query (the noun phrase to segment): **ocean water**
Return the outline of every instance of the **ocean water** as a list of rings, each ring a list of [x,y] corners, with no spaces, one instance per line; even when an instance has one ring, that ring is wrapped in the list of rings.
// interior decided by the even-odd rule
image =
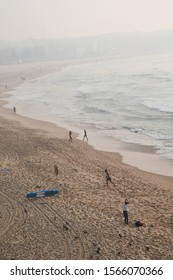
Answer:
[[[27,81],[12,92],[18,112],[28,116],[43,120],[50,120],[56,123],[61,120],[68,127],[73,127],[90,130],[98,132],[105,137],[129,143],[139,144],[154,147],[156,152],[166,158],[173,159],[173,54],[154,54],[129,57],[116,57],[98,60],[92,63],[81,64],[70,67],[64,68],[60,71],[43,77]]]

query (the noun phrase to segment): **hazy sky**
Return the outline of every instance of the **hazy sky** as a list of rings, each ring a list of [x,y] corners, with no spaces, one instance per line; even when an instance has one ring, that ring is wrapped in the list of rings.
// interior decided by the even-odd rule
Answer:
[[[86,36],[121,31],[148,31],[173,29],[173,0],[0,0],[0,39],[9,40],[18,40],[31,38],[72,37]]]

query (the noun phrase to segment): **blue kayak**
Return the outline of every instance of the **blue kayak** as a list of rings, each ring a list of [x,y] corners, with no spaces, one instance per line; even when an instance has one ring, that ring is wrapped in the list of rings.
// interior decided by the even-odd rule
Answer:
[[[29,198],[43,197],[56,195],[57,194],[61,191],[57,189],[50,189],[48,190],[43,190],[32,192],[27,193],[26,197]]]

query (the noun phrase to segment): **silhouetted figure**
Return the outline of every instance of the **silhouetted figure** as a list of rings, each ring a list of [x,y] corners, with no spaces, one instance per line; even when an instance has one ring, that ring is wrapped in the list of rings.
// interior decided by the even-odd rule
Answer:
[[[85,139],[85,137],[88,143],[88,139],[86,130],[84,128],[84,133],[83,142]]]
[[[73,132],[69,131],[69,141],[72,142],[72,133]]]
[[[13,110],[15,114],[16,112],[16,107],[14,105]]]
[[[113,183],[109,173],[107,169],[105,169],[106,179],[106,183],[108,187],[108,182],[112,183],[115,188],[115,184]]]
[[[128,224],[128,206],[129,202],[126,200],[128,199],[126,199],[123,206],[123,210],[124,220],[125,224]]]

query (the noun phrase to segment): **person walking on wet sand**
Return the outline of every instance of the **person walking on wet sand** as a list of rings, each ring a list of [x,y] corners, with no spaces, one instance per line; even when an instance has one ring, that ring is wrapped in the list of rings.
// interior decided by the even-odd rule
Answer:
[[[115,188],[115,184],[113,183],[109,173],[107,169],[105,169],[106,179],[106,183],[108,187],[108,182],[112,183]]]
[[[73,132],[69,131],[69,141],[72,142],[72,133]]]
[[[85,139],[85,137],[88,143],[88,139],[86,130],[84,128],[84,133],[83,142]]]
[[[16,107],[14,105],[13,110],[15,114],[16,112]]]
[[[125,224],[128,224],[128,205],[129,203],[127,199],[126,199],[123,206],[123,212],[124,220]]]

